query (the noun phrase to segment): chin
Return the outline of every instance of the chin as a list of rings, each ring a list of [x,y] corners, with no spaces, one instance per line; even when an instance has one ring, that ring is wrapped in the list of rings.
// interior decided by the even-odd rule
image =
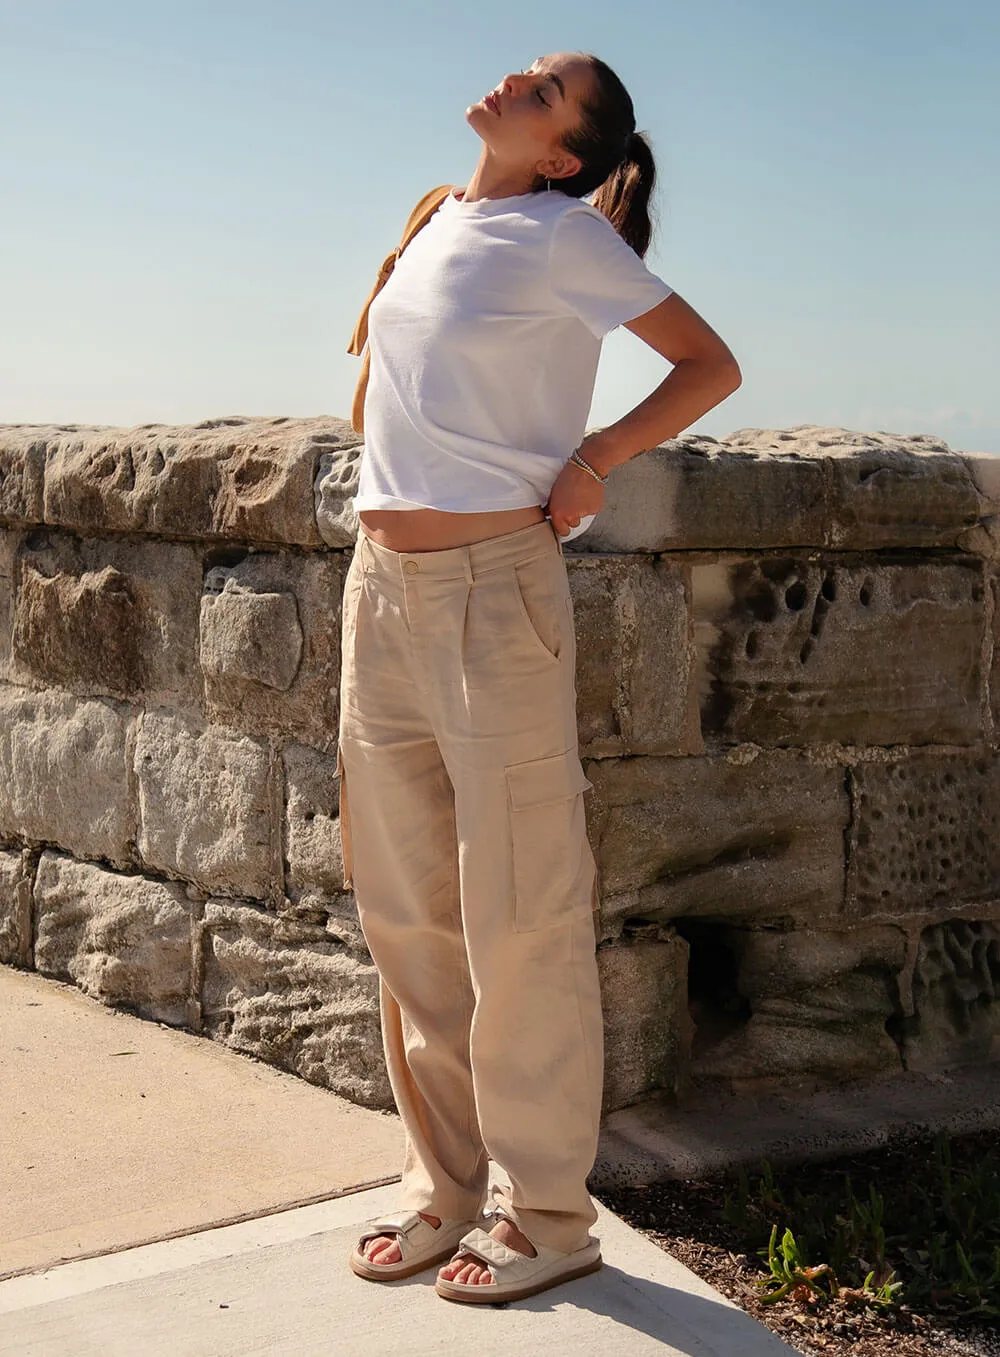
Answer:
[[[472,104],[465,110],[465,118],[470,127],[484,140],[490,140],[483,135],[487,119],[493,116],[479,104]]]

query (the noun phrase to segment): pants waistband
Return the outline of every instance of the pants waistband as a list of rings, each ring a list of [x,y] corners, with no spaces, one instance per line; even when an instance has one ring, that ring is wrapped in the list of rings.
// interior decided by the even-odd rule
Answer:
[[[366,571],[397,577],[427,576],[439,579],[465,579],[469,582],[485,572],[523,562],[542,554],[562,555],[561,544],[549,518],[508,533],[463,546],[437,550],[413,552],[398,552],[374,542],[360,527],[355,548]]]

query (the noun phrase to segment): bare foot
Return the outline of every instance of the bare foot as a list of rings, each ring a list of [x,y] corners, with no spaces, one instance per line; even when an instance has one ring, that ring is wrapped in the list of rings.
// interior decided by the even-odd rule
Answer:
[[[448,1280],[454,1280],[464,1284],[493,1284],[492,1274],[479,1258],[461,1251],[438,1271],[438,1276]],[[527,1238],[510,1222],[501,1218],[489,1232],[490,1236],[497,1239],[509,1247],[530,1257],[536,1257],[537,1251]]]
[[[401,1260],[401,1253],[397,1236],[383,1236],[367,1241],[362,1254],[368,1261],[381,1265],[390,1264]],[[421,1218],[437,1229],[440,1225],[440,1217],[418,1212]]]

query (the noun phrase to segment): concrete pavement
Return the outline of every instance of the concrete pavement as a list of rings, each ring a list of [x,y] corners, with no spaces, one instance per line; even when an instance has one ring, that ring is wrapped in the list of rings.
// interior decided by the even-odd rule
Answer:
[[[64,984],[0,966],[0,1065],[5,1080],[0,1115],[0,1276],[0,1355],[6,1357],[216,1357],[471,1353],[488,1344],[509,1357],[547,1352],[586,1357],[624,1348],[631,1357],[778,1357],[794,1350],[601,1205],[597,1224],[605,1265],[599,1272],[507,1306],[469,1306],[445,1301],[433,1291],[435,1269],[392,1283],[370,1283],[352,1274],[346,1262],[360,1226],[395,1206],[403,1137],[397,1117],[359,1108],[334,1095],[198,1037],[100,1006]]]

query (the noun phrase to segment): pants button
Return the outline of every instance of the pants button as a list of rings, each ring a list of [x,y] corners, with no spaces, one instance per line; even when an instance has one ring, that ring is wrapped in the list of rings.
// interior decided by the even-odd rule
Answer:
[[[405,562],[405,569],[406,573],[412,575],[418,572],[419,568],[418,563],[411,561]]]

